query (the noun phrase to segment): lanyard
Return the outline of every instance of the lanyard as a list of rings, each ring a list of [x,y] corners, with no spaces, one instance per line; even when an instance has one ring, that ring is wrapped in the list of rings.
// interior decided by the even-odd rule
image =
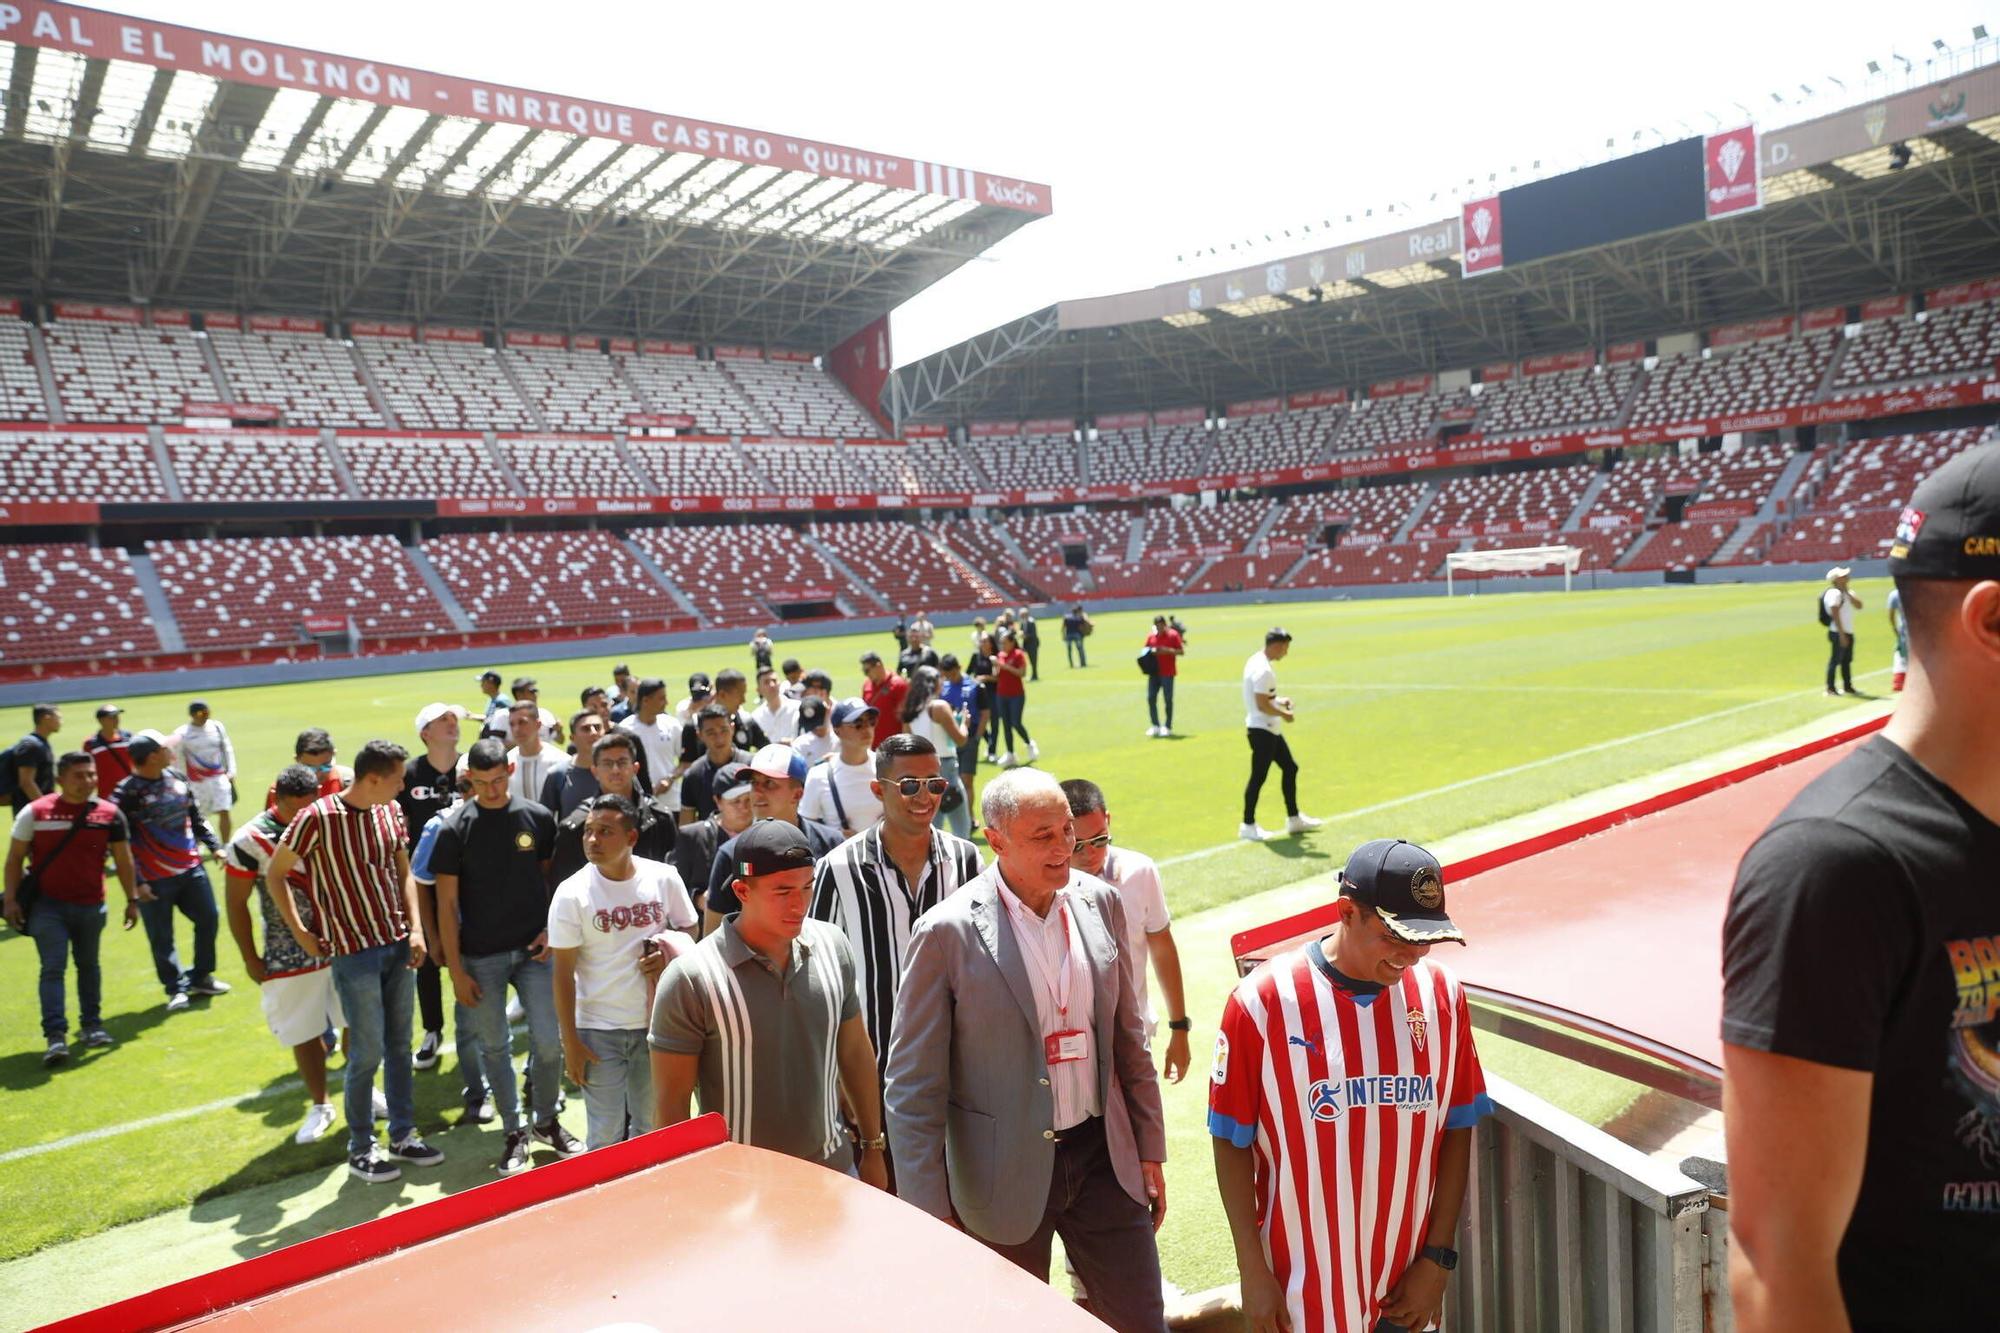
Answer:
[[[1050,977],[1040,938],[1034,940],[1031,947],[1024,947],[1023,952],[1033,960],[1036,970],[1056,1005],[1060,1022],[1066,1021],[1071,993],[1072,971],[1072,937],[1076,933],[1065,903],[1059,906],[1064,930],[1064,949],[1059,981]],[[1033,929],[1040,930],[1044,924],[1024,908],[1015,912],[1018,935],[1025,935],[1025,931],[1020,928],[1023,918],[1033,923]]]

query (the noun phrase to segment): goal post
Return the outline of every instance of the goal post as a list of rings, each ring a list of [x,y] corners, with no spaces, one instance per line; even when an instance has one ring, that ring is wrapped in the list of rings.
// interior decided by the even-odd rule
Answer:
[[[1578,546],[1555,545],[1511,549],[1449,552],[1446,556],[1447,596],[1454,594],[1454,575],[1457,571],[1529,573],[1559,565],[1563,571],[1565,592],[1571,590],[1573,576],[1580,566],[1583,552]]]

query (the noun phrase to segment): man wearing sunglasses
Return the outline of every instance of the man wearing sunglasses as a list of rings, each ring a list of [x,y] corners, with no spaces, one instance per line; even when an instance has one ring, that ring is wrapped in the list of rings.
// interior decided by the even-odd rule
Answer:
[[[880,822],[843,843],[816,864],[810,913],[815,919],[831,923],[846,934],[857,966],[862,1013],[880,1068],[885,1067],[904,955],[915,920],[980,873],[979,853],[976,845],[931,824],[952,782],[942,775],[940,759],[931,741],[913,734],[892,736],[875,751],[873,789],[883,808]]]

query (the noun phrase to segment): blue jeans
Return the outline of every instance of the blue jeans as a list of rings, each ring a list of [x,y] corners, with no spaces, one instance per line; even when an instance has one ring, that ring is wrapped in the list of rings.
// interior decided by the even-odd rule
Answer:
[[[941,807],[933,820],[933,826],[940,828],[949,827],[950,831],[960,837],[969,838],[971,834],[971,819],[970,798],[959,778],[959,763],[956,755],[940,754],[940,774],[958,787],[961,799],[957,808],[948,812]]]
[[[1171,732],[1173,720],[1174,677],[1158,675],[1148,677],[1147,697],[1149,714],[1152,724],[1157,727],[1161,725],[1158,703],[1160,695],[1165,695],[1166,728]]]
[[[381,1066],[389,1112],[389,1134],[392,1145],[414,1132],[413,1078],[410,1046],[415,977],[409,966],[408,938],[333,958],[333,982],[348,1024],[349,1046],[344,1075],[343,1096],[350,1154],[363,1152],[374,1142],[372,1094],[375,1071]]]
[[[583,1089],[586,1111],[586,1145],[591,1151],[625,1141],[628,1117],[632,1137],[648,1132],[653,1126],[654,1114],[650,1052],[647,1029],[578,1029],[578,1039],[597,1059],[587,1066]]]
[[[1031,743],[1031,737],[1022,720],[1026,699],[1024,695],[996,696],[995,703],[1004,742],[1004,751],[1011,754],[1015,748],[1015,733],[1018,732],[1022,743]]]
[[[191,983],[209,979],[215,967],[218,911],[211,884],[204,868],[198,864],[193,869],[167,879],[147,882],[155,899],[139,903],[141,918],[154,959],[158,977],[168,996],[189,991]],[[194,928],[194,953],[192,970],[182,972],[174,938],[174,914],[176,910],[188,918]]]
[[[1085,649],[1085,640],[1080,636],[1072,636],[1065,634],[1064,639],[1067,662],[1072,667],[1079,665],[1087,666],[1087,655]]]
[[[533,1122],[539,1125],[554,1120],[563,1062],[560,1032],[555,1010],[552,984],[553,962],[533,960],[526,950],[519,949],[495,954],[461,956],[461,964],[481,989],[481,1002],[464,1009],[477,1042],[487,1084],[492,1088],[504,1131],[511,1133],[522,1127],[518,1081],[511,1060],[511,1041],[506,1018],[506,992],[510,982],[520,997],[529,1031],[534,1086]]]
[[[101,1025],[101,972],[99,962],[100,937],[106,923],[107,909],[103,903],[88,905],[55,900],[45,896],[37,899],[28,917],[28,932],[35,941],[40,960],[39,995],[44,1038],[61,1039],[67,1035],[64,982],[68,954],[75,955],[81,1028],[87,1030]]]

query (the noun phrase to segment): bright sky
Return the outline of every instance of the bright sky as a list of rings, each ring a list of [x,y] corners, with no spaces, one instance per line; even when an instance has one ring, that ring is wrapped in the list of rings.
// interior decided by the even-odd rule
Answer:
[[[2000,0],[1903,0],[1891,5],[1822,7],[1709,0],[1624,8],[1580,0],[1544,0],[1525,8],[1494,4],[1133,4],[1040,0],[981,6],[882,0],[869,4],[483,3],[395,0],[275,5],[263,0],[99,0],[102,7],[221,32],[703,118],[1044,182],[1053,187],[1055,216],[1039,220],[894,314],[895,359],[903,364],[1057,300],[1110,293],[1236,267],[1254,253],[1276,257],[1408,226],[1383,216],[1388,203],[1408,204],[1410,224],[1453,214],[1468,179],[1604,154],[1604,139],[1657,129],[1670,140],[1753,118],[1766,126],[1806,119],[1805,95],[1865,97],[1869,59],[1900,73],[1893,51],[1922,66],[1934,39],[1967,46],[1975,23],[2000,33]]]

